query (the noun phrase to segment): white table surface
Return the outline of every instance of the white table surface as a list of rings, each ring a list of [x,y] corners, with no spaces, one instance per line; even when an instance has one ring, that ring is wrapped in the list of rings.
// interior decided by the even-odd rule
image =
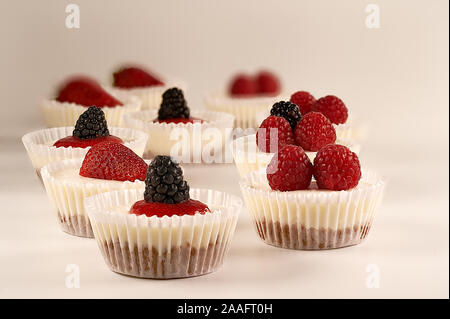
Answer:
[[[103,260],[95,240],[73,237],[59,230],[55,214],[19,140],[4,138],[2,144],[6,152],[2,151],[0,159],[2,175],[0,198],[3,208],[0,217],[0,297],[118,298],[339,298],[448,297],[448,214],[443,210],[449,203],[443,182],[433,189],[433,185],[421,185],[419,197],[404,191],[405,187],[413,187],[410,180],[398,184],[395,179],[403,173],[401,165],[380,158],[375,161],[389,181],[385,198],[367,241],[361,245],[342,249],[323,251],[297,251],[274,248],[263,243],[254,232],[248,213],[244,210],[240,218],[229,253],[221,270],[209,275],[188,279],[163,281],[138,279],[116,274],[109,270]],[[240,195],[236,168],[232,164],[214,165],[191,165],[186,168],[186,176],[192,187],[208,187]],[[80,288],[67,288],[65,282],[67,274],[65,270],[68,264],[77,264],[80,270]],[[376,264],[380,272],[380,288],[366,288],[367,266]],[[420,161],[416,165],[412,163],[408,168],[420,172],[423,166]]]

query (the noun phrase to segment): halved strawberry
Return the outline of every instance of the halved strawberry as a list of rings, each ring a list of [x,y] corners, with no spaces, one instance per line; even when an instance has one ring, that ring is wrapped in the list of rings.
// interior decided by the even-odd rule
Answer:
[[[122,106],[123,104],[103,89],[98,82],[88,77],[82,76],[77,76],[70,79],[61,87],[56,98],[57,101],[62,102],[66,102],[79,104],[88,107],[88,106],[107,107]]]
[[[134,153],[132,150],[121,144],[115,143],[105,142],[94,145],[87,153],[80,169],[80,175],[86,177],[108,180],[126,181],[145,180],[146,174],[148,167],[144,160]]]
[[[116,87],[125,88],[148,87],[161,85],[165,85],[161,80],[147,71],[137,67],[126,67],[121,69],[113,74],[114,80],[113,85]]]

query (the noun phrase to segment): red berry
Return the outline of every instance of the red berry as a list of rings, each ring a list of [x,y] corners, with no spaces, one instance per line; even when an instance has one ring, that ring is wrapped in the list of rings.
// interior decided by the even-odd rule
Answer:
[[[85,106],[109,107],[120,106],[123,104],[108,93],[93,79],[86,77],[73,77],[63,85],[58,94],[56,100],[60,102],[66,102],[79,104]]]
[[[281,85],[279,80],[276,75],[270,72],[266,71],[260,71],[256,77],[257,89],[259,94],[275,95],[279,94]]]
[[[337,124],[341,124],[345,123],[348,117],[348,110],[342,100],[337,97],[332,95],[328,95],[317,100],[313,107],[313,111],[319,112],[325,115],[332,123]]]
[[[75,136],[68,136],[59,140],[55,142],[53,146],[58,147],[64,147],[85,148],[101,143],[105,142],[118,143],[123,143],[123,140],[118,137],[117,137],[111,135],[107,136],[101,136],[101,137],[85,139],[79,138]]]
[[[148,167],[144,160],[134,153],[132,150],[121,144],[116,143],[104,142],[93,146],[86,155],[80,169],[80,175],[86,177],[108,180],[126,181],[145,180],[146,174]]]
[[[316,112],[310,112],[302,117],[302,118],[297,125],[294,132],[296,144],[302,147],[306,151],[316,151],[320,150],[323,146],[335,143],[336,139],[336,134],[335,129],[333,125],[328,118],[326,118],[323,114]]]
[[[126,89],[140,87],[149,87],[153,86],[164,85],[162,81],[147,71],[137,67],[126,67],[121,69],[113,74],[114,81],[113,84],[115,87],[126,88]]]
[[[231,82],[229,90],[230,95],[233,96],[249,96],[253,95],[257,93],[257,85],[252,77],[242,74],[235,76]]]
[[[313,95],[312,96],[309,92],[303,91],[298,91],[291,95],[290,101],[298,106],[302,115],[304,115],[312,111],[313,106],[316,101],[316,100]]]
[[[285,145],[290,144],[294,144],[294,138],[293,133],[288,121],[282,117],[274,116],[269,116],[262,122],[257,132],[256,137],[257,145],[260,151],[264,152],[273,153],[281,149]]]
[[[169,204],[158,202],[147,202],[143,200],[135,202],[131,208],[129,213],[137,215],[145,215],[149,217],[155,216],[160,217],[166,216],[170,217],[175,215],[179,216],[188,215],[194,215],[197,213],[204,215],[210,211],[209,207],[205,204],[197,200],[192,199],[188,199],[188,200],[180,203],[174,204]]]
[[[285,145],[279,152],[275,154],[268,166],[266,171],[269,184],[273,190],[286,191],[290,191],[306,189],[308,188],[311,182],[313,171],[313,167],[311,162],[301,147],[293,145]]]
[[[314,176],[317,182],[318,187],[322,189],[337,190],[347,190],[356,187],[361,177],[361,172],[360,163],[357,155],[346,147],[341,145],[332,144],[324,147],[317,153],[314,162]]]

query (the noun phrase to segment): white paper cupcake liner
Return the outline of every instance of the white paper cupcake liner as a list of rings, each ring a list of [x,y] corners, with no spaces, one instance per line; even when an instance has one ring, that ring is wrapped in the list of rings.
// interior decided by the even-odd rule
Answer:
[[[234,127],[243,129],[259,127],[260,123],[256,121],[256,114],[271,108],[275,102],[283,100],[283,96],[268,97],[236,98],[229,97],[224,93],[216,93],[209,93],[205,98],[205,102],[206,108],[212,111],[226,112],[235,115],[235,120]]]
[[[41,169],[41,174],[46,191],[49,198],[56,210],[59,222],[63,230],[70,234],[82,237],[93,237],[92,229],[87,215],[85,211],[84,198],[101,193],[115,190],[126,189],[135,189],[144,186],[144,181],[136,181],[132,182],[128,181],[121,182],[117,181],[101,180],[96,180],[92,182],[87,178],[82,181],[78,180],[72,180],[68,178],[56,178],[53,173],[61,170],[68,169],[80,168],[83,161],[83,158],[55,162],[48,164]]]
[[[187,163],[198,162],[207,162],[215,158],[209,154],[221,155],[230,138],[232,131],[234,116],[228,113],[207,111],[203,110],[191,110],[191,116],[205,121],[202,123],[198,122],[194,123],[164,123],[152,122],[157,118],[158,110],[150,110],[131,113],[124,115],[125,126],[143,131],[148,134],[148,139],[146,149],[144,153],[144,158],[149,158],[159,155],[170,155],[179,162]]]
[[[97,242],[107,265],[112,271],[128,275],[145,278],[165,279],[189,277],[202,275],[216,271],[222,266],[224,257],[228,250],[242,205],[242,201],[237,197],[217,191],[202,189],[191,189],[191,198],[201,201],[210,207],[212,213],[167,217],[161,217],[129,214],[128,211],[135,202],[143,199],[144,187],[134,190],[124,190],[106,193],[88,198],[85,203]]]
[[[46,127],[57,127],[74,126],[80,115],[89,108],[75,103],[59,102],[55,100],[44,99],[41,104],[41,110]],[[141,102],[136,96],[125,96],[122,94],[111,94],[124,104],[122,106],[108,107],[103,107],[102,109],[109,126],[123,127],[123,114],[124,114],[141,110]]]
[[[84,158],[84,157],[90,148],[58,147],[53,146],[54,142],[62,138],[73,135],[72,134],[74,127],[60,127],[56,128],[50,128],[32,132],[27,134],[22,137],[22,141],[26,149],[31,162],[37,174],[40,179],[40,169],[49,163],[62,160],[76,158]],[[127,128],[121,128],[109,127],[110,134],[120,138],[124,141],[124,145],[132,150],[142,158],[148,136],[144,132]]]
[[[243,177],[251,172],[266,168],[273,157],[275,153],[267,153],[259,151],[256,142],[256,134],[250,134],[252,135],[242,136],[233,141],[233,147],[232,147],[235,164],[241,177]],[[347,146],[358,155],[362,147],[347,140],[337,140],[336,144]],[[305,152],[312,162],[313,161],[317,152]]]
[[[134,96],[138,98],[142,103],[141,110],[156,109],[160,107],[162,100],[162,94],[168,89],[174,87],[181,88],[184,92],[186,89],[186,84],[181,81],[163,81],[168,84],[158,86],[138,88],[126,89],[109,86],[104,87],[107,91],[114,95],[119,94],[123,96]]]
[[[248,174],[240,183],[241,189],[245,203],[254,221],[256,232],[265,243],[278,247],[294,249],[325,249],[338,248],[358,244],[366,238],[372,225],[375,213],[382,199],[382,195],[385,184],[379,176],[369,171],[364,171],[363,176],[358,186],[352,190],[344,191],[310,190],[287,192],[272,191],[268,184],[266,175],[264,171],[258,171]]]

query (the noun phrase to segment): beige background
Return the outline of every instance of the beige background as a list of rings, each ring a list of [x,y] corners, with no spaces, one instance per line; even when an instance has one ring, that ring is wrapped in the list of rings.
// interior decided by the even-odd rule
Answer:
[[[0,218],[0,297],[314,297],[448,297],[448,114],[448,0],[422,1],[266,1],[210,1],[72,1],[81,7],[81,28],[69,30],[65,26],[65,7],[70,1],[4,1],[0,3],[2,44],[0,52],[0,89],[3,103],[0,108],[1,173],[0,198],[3,207]],[[42,97],[52,94],[54,85],[70,73],[87,73],[107,83],[113,68],[128,61],[141,63],[162,74],[171,75],[187,81],[189,105],[193,108],[201,107],[204,91],[221,87],[236,70],[255,71],[262,67],[276,70],[287,88],[308,90],[318,97],[327,94],[336,94],[344,100],[351,112],[371,129],[360,156],[364,166],[377,170],[387,178],[388,184],[384,203],[368,241],[362,246],[326,252],[300,252],[280,250],[262,244],[253,232],[246,211],[242,215],[229,257],[222,271],[212,275],[194,279],[165,282],[142,281],[116,275],[107,270],[93,241],[73,238],[59,231],[50,206],[33,173],[19,138],[23,133],[41,126],[37,104]],[[191,167],[192,185],[223,189],[239,195],[237,174],[231,164],[210,167]],[[64,285],[66,263],[78,263],[81,269],[81,289],[67,289]],[[365,267],[372,263],[379,265],[381,272],[380,289],[366,289],[365,284]],[[370,2],[380,6],[381,28],[367,29],[365,8]],[[207,168],[221,178],[211,182],[205,172]]]

